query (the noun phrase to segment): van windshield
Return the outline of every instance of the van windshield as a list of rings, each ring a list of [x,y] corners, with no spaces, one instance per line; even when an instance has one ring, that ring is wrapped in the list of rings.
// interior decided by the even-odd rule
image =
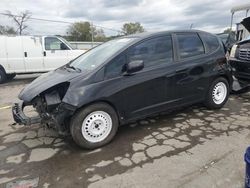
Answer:
[[[82,70],[88,70],[86,71],[93,70],[100,65],[114,54],[120,50],[131,42],[135,40],[137,38],[121,38],[119,39],[115,39],[104,43],[88,51],[71,62],[69,66]]]

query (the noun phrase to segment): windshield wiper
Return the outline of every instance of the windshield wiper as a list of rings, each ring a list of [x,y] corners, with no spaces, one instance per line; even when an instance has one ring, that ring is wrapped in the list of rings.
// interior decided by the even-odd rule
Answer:
[[[81,69],[79,68],[77,68],[68,64],[67,63],[65,67],[71,69],[72,69],[78,72],[81,72]]]

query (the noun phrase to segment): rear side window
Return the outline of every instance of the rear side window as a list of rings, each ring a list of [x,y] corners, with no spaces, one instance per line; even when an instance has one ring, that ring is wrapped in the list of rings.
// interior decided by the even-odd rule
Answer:
[[[155,65],[164,64],[171,62],[173,59],[172,41],[171,36],[164,36],[162,37],[158,37],[151,39],[145,41],[139,44],[132,47],[128,50],[128,61],[130,62],[136,60],[143,60],[144,62],[144,67],[157,66]]]
[[[215,51],[220,45],[220,44],[217,37],[213,35],[206,33],[200,33],[200,35],[205,44],[206,48],[208,53]]]
[[[190,57],[200,55],[205,53],[204,47],[202,42],[197,33],[188,33],[186,34],[176,34],[177,36],[177,41],[179,49],[179,54],[181,59]]]

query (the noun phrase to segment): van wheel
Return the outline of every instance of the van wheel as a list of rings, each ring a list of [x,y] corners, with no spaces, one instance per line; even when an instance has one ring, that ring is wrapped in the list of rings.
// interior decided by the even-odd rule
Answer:
[[[4,83],[6,81],[7,77],[7,76],[3,70],[1,68],[0,70],[0,84]]]
[[[228,82],[225,78],[221,77],[216,79],[215,79],[210,86],[205,102],[205,104],[208,108],[213,109],[217,109],[222,108],[225,103],[227,102],[229,95],[229,86]]]
[[[7,74],[7,78],[8,80],[12,80],[16,75],[15,73],[13,74]]]
[[[118,119],[117,115],[115,111],[112,107],[107,104],[103,103],[98,103],[91,105],[84,108],[79,111],[72,117],[70,125],[70,131],[74,141],[82,148],[91,149],[97,148],[106,144],[110,142],[115,135],[117,131],[118,127]]]

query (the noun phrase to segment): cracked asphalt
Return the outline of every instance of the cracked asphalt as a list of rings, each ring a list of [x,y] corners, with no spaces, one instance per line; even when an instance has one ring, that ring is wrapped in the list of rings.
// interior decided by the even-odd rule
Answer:
[[[199,104],[160,114],[119,128],[118,133],[110,144],[92,151],[80,149],[73,141],[71,137],[61,138],[55,131],[36,125],[29,127],[14,125],[11,113],[10,105],[17,100],[17,95],[23,87],[34,79],[37,75],[18,76],[18,77],[9,83],[0,85],[0,187],[5,187],[10,183],[22,180],[38,179],[38,187],[108,187],[204,187],[243,187],[245,166],[243,158],[245,150],[250,144],[250,92],[235,95],[231,95],[225,107],[219,110],[209,110]],[[33,113],[31,109],[25,109],[29,113]]]

